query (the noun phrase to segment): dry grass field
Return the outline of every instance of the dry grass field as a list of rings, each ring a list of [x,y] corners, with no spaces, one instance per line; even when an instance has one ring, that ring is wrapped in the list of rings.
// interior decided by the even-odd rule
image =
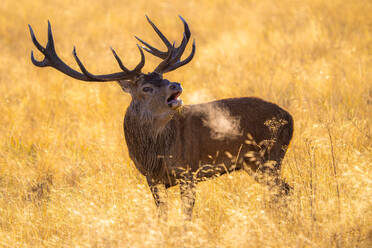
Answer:
[[[312,0],[165,1],[65,0],[2,0],[0,8],[0,247],[326,247],[372,247],[372,1]],[[282,175],[295,189],[286,204],[271,202],[267,188],[258,184],[244,172],[237,172],[198,185],[193,220],[185,229],[180,208],[179,189],[175,187],[169,191],[170,215],[167,223],[158,223],[155,205],[144,178],[135,168],[128,156],[122,128],[123,115],[131,99],[114,83],[90,83],[76,81],[52,69],[34,67],[30,60],[31,48],[39,58],[43,58],[31,42],[27,24],[31,24],[39,41],[45,46],[47,38],[47,20],[51,20],[57,51],[67,63],[77,68],[71,52],[74,45],[89,71],[100,73],[117,71],[118,67],[109,49],[113,46],[127,65],[132,68],[140,59],[134,34],[160,47],[162,43],[145,20],[146,13],[170,39],[180,41],[183,28],[178,13],[188,21],[197,47],[192,63],[166,75],[168,79],[182,83],[184,90],[182,97],[186,104],[201,102],[228,97],[255,96],[277,103],[293,115],[295,123],[294,137],[284,161]],[[147,54],[145,72],[152,71],[159,60]]]

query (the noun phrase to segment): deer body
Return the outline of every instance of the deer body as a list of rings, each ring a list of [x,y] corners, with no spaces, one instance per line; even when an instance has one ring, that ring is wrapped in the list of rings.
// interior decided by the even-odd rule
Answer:
[[[141,115],[129,107],[125,115],[124,126],[125,136],[130,156],[137,168],[147,179],[157,205],[164,208],[165,200],[161,199],[158,194],[161,184],[168,188],[181,183],[181,194],[183,198],[184,210],[190,219],[195,199],[194,188],[197,182],[238,170],[244,169],[251,174],[257,174],[256,180],[260,182],[260,174],[264,173],[272,177],[271,181],[285,194],[290,190],[290,186],[280,179],[280,167],[293,133],[293,121],[290,114],[275,104],[251,97],[225,99],[212,102],[194,105],[186,105],[180,111],[173,113],[167,122],[163,122],[161,127],[155,124],[156,120],[150,118],[153,122],[147,122],[141,119]],[[227,133],[225,137],[215,137],[215,131],[207,124],[209,110],[222,109],[228,113],[230,118],[239,118],[239,135]],[[250,134],[257,144],[263,141],[272,141],[271,147],[263,152],[262,157],[257,154],[263,151],[254,144],[246,144],[247,138]],[[275,119],[284,121],[274,133],[265,122]],[[248,152],[255,152],[254,160],[250,161],[251,157],[245,157]],[[274,167],[270,168],[264,165],[268,161],[274,161]]]
[[[249,163],[252,170],[257,171],[256,165],[243,157],[249,151],[258,151],[251,145],[245,143],[248,134],[252,135],[257,143],[274,138],[268,126],[264,124],[267,120],[275,118],[287,121],[278,132],[279,136],[274,146],[266,153],[264,158],[276,161],[276,167],[280,167],[281,161],[285,153],[285,149],[291,140],[293,129],[293,122],[291,117],[287,112],[276,105],[257,98],[246,98],[226,99],[202,104],[184,106],[182,110],[173,114],[172,118],[167,122],[163,124],[162,131],[158,132],[153,123],[144,123],[140,116],[130,108],[127,110],[124,122],[124,132],[130,156],[138,169],[143,175],[156,179],[157,183],[164,184],[167,188],[176,185],[178,180],[182,180],[184,171],[188,168],[194,175],[195,180],[200,180],[243,168],[243,162]],[[240,135],[227,136],[219,139],[213,137],[214,130],[205,124],[205,120],[209,118],[204,110],[209,108],[222,108],[229,112],[232,116],[240,118]],[[199,171],[203,165],[214,165],[215,169],[208,172]],[[228,154],[233,155],[233,160]]]
[[[243,169],[253,176],[258,181],[266,184],[280,195],[287,194],[291,187],[280,178],[281,163],[291,139],[293,131],[293,121],[290,114],[275,104],[253,97],[248,97],[224,99],[206,103],[182,106],[182,102],[179,98],[182,92],[181,84],[163,79],[163,74],[176,69],[190,62],[195,52],[195,41],[190,54],[185,60],[180,59],[190,38],[191,33],[185,20],[180,17],[184,25],[184,34],[179,46],[170,43],[147,16],[148,21],[167,47],[167,51],[163,52],[136,37],[144,46],[138,46],[141,56],[141,62],[132,70],[127,69],[112,48],[112,52],[122,71],[103,75],[94,75],[87,70],[77,56],[74,47],[73,54],[81,72],[76,71],[64,63],[56,53],[50,24],[48,21],[48,42],[45,48],[40,45],[29,25],[32,40],[39,51],[46,57],[41,61],[37,61],[31,52],[31,59],[34,65],[41,67],[50,66],[78,80],[102,82],[117,81],[123,90],[131,95],[132,100],[126,112],[124,120],[124,133],[130,156],[136,167],[146,178],[157,205],[162,212],[166,211],[166,202],[159,194],[161,188],[168,188],[179,184],[184,211],[190,220],[195,199],[195,185],[200,181],[237,170]],[[162,59],[162,61],[153,72],[146,74],[141,72],[145,62],[145,57],[142,49]]]

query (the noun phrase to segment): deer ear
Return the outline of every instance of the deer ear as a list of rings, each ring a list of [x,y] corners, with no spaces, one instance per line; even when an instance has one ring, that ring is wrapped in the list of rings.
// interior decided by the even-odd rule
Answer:
[[[131,80],[120,80],[118,81],[117,81],[120,86],[124,92],[128,93],[132,93],[133,91],[133,87],[134,89],[135,83]]]

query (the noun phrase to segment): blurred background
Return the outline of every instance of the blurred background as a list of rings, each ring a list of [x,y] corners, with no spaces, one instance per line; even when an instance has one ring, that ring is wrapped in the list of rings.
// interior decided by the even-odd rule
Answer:
[[[0,8],[0,247],[178,247],[182,245],[197,247],[370,247],[372,243],[372,124],[372,69],[372,2],[368,0],[346,1],[297,0],[177,1],[49,0],[19,1],[3,0]],[[47,20],[51,21],[57,54],[68,64],[77,69],[72,53],[74,44],[80,58],[92,73],[109,73],[120,71],[110,50],[111,45],[130,69],[140,60],[134,34],[157,47],[164,47],[146,20],[145,13],[171,41],[181,42],[183,26],[177,15],[183,16],[189,24],[196,47],[195,57],[188,65],[166,75],[167,79],[182,83],[184,90],[182,98],[187,105],[228,97],[255,96],[277,103],[294,115],[295,135],[283,164],[283,176],[294,188],[294,193],[285,205],[270,201],[270,192],[243,173],[236,173],[200,184],[198,188],[194,219],[186,233],[183,226],[177,187],[169,191],[171,210],[168,223],[158,223],[154,201],[143,178],[128,157],[122,127],[123,116],[131,98],[114,83],[90,83],[76,81],[51,68],[36,68],[30,61],[31,49],[39,60],[43,58],[31,42],[27,24],[31,24],[40,43],[47,45]],[[144,72],[151,72],[160,61],[147,53]]]

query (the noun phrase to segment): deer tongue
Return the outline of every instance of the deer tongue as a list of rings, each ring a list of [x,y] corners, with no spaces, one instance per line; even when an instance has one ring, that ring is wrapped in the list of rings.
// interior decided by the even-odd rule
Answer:
[[[182,100],[181,100],[177,98],[181,95],[181,91],[179,91],[173,94],[167,99],[167,103],[169,107],[174,108],[176,108],[182,105]]]

